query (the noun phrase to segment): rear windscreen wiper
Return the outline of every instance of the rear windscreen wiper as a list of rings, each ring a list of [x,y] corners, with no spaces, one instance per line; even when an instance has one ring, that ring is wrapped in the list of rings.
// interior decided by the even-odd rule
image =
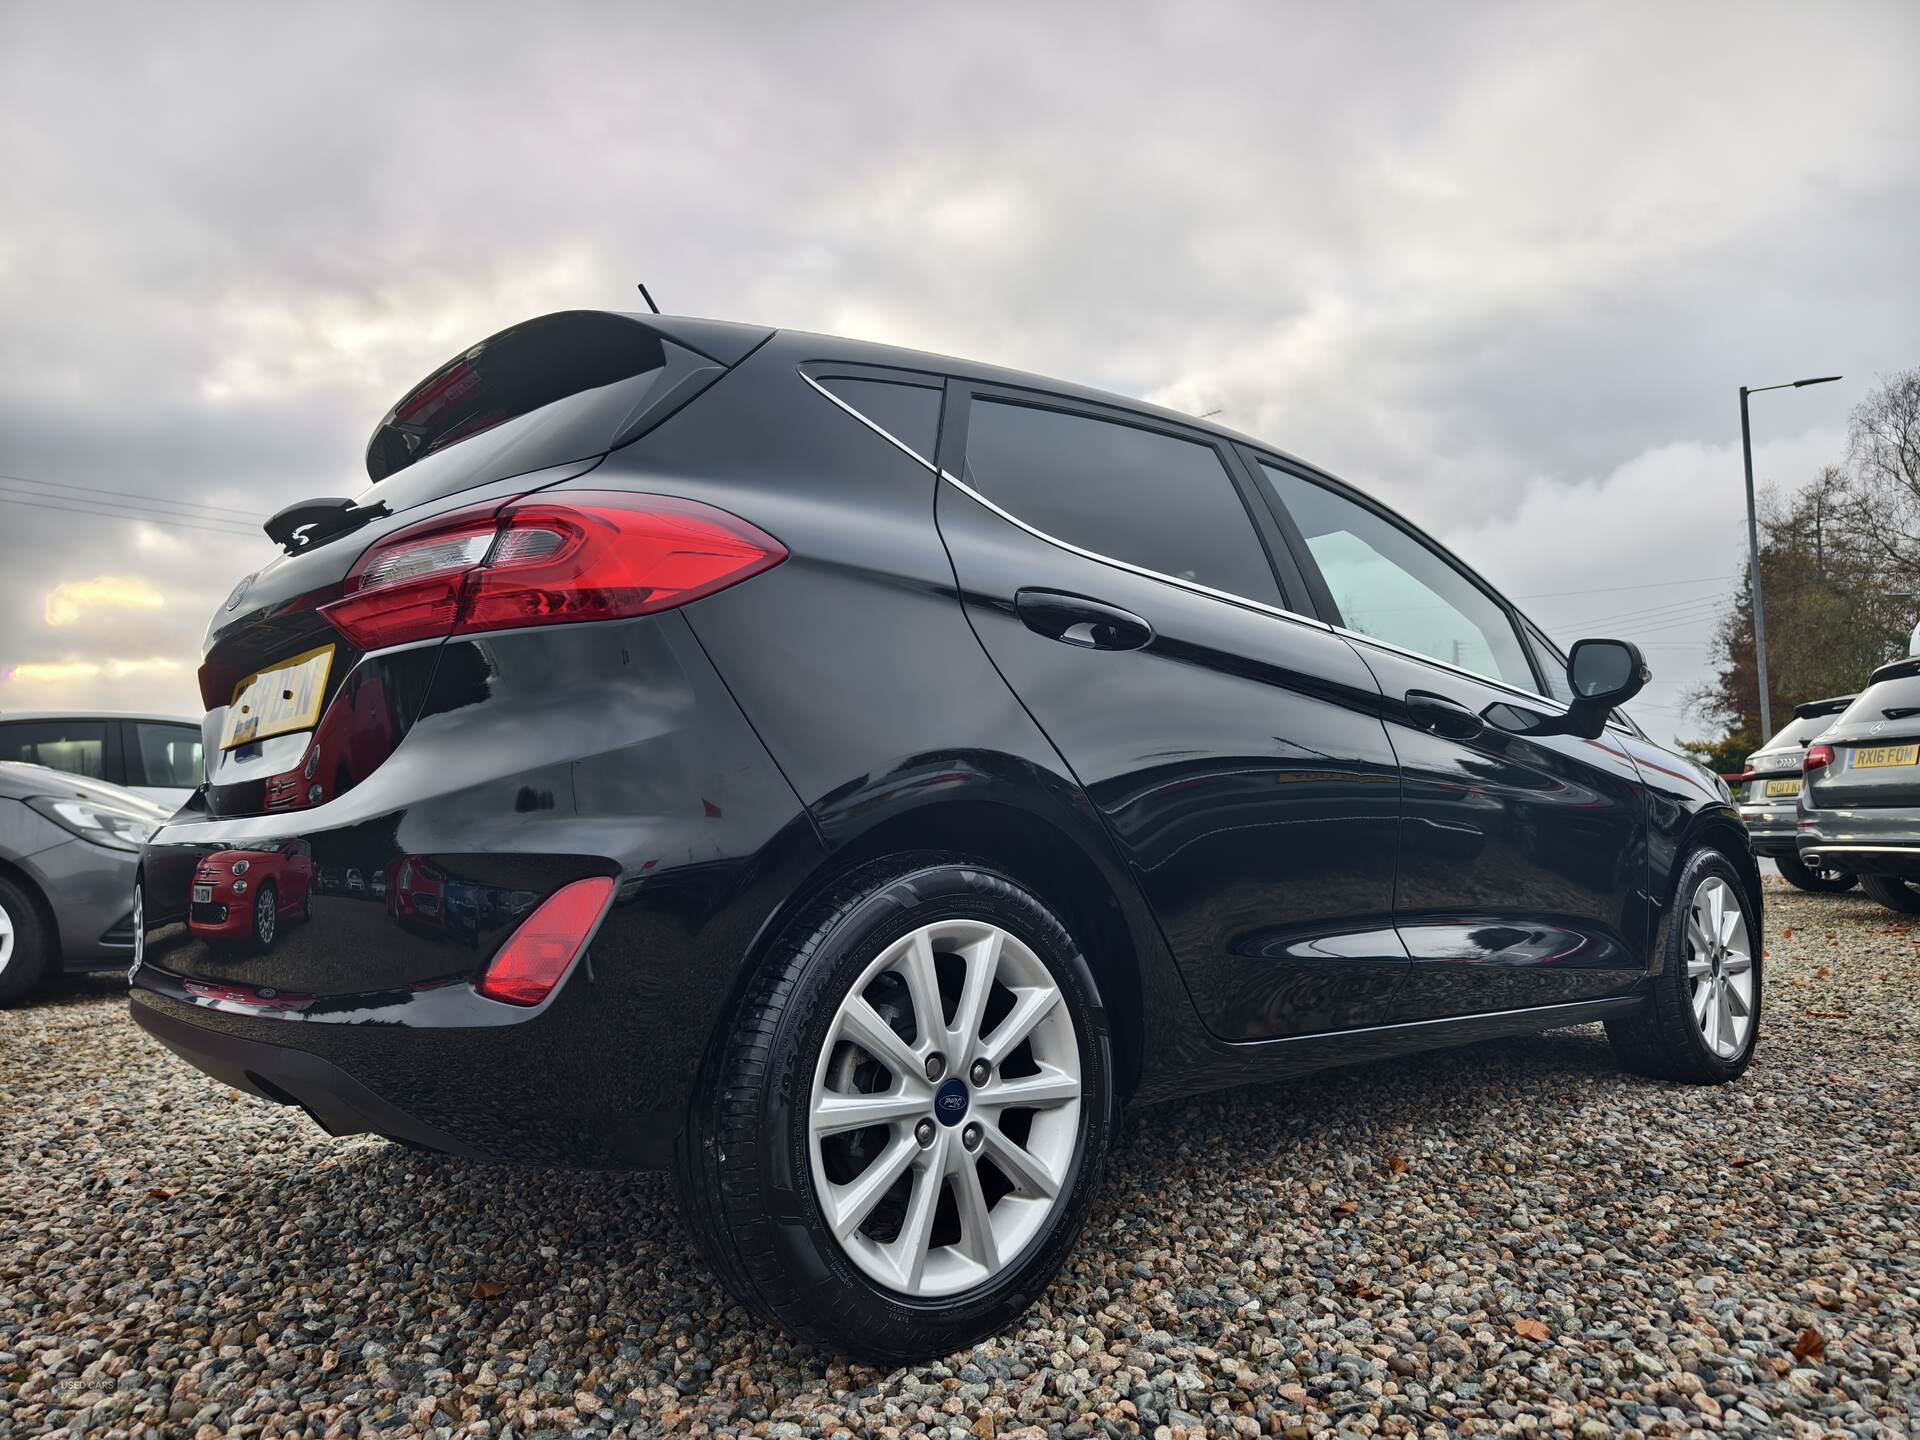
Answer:
[[[298,502],[282,509],[264,523],[264,532],[289,554],[297,554],[357,529],[374,519],[390,513],[380,500],[363,507],[346,497],[317,497]]]

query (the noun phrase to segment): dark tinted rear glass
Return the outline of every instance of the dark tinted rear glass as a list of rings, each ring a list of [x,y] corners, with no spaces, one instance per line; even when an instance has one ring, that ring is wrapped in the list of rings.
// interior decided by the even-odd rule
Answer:
[[[1762,749],[1769,750],[1806,745],[1816,736],[1832,726],[1839,717],[1835,714],[1811,718],[1796,718],[1775,734]]]
[[[968,483],[1018,519],[1054,537],[1102,555],[1272,605],[1282,603],[1266,554],[1227,471],[1212,446],[1113,422],[1006,402],[984,401],[973,405],[966,438]]]
[[[894,382],[842,377],[825,378],[821,384],[845,403],[931,463],[935,456],[943,392],[934,388]]]
[[[661,367],[664,359],[660,337],[625,317],[597,312],[567,312],[538,318],[510,328],[472,346],[414,387],[382,420],[369,444],[366,463],[369,476],[377,481],[512,420],[567,397],[602,388]]]
[[[0,760],[40,764],[60,771],[95,779],[105,779],[106,722],[102,721],[72,720],[13,721],[0,725]]]
[[[1910,721],[1920,716],[1920,675],[1910,675],[1878,682],[1868,686],[1842,716],[1833,719],[1834,726],[1860,727],[1883,721]]]

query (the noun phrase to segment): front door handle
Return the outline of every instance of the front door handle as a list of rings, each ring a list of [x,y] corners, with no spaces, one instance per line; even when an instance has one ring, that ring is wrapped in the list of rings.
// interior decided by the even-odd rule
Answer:
[[[1471,739],[1481,734],[1486,726],[1481,716],[1466,706],[1445,696],[1429,692],[1414,690],[1406,693],[1405,702],[1410,716],[1416,725],[1437,734],[1460,739]]]
[[[1021,620],[1030,629],[1050,639],[1083,648],[1120,651],[1144,648],[1153,638],[1153,630],[1145,620],[1125,610],[1092,599],[1056,591],[1028,588],[1017,591],[1014,604]]]

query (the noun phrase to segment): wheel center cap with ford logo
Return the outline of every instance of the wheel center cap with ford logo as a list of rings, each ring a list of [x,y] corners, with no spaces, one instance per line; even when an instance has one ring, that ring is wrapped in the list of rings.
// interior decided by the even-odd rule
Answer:
[[[934,1093],[933,1107],[936,1118],[945,1126],[957,1125],[967,1114],[970,1102],[967,1087],[961,1080],[956,1078],[945,1081]]]

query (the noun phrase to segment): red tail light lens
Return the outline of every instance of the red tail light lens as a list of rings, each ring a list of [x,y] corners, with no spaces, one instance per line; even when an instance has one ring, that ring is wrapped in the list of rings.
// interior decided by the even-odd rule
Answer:
[[[604,913],[616,885],[612,878],[596,877],[567,884],[535,909],[519,926],[490,963],[476,990],[488,998],[519,1006],[536,1006],[553,990],[583,948],[589,934]]]
[[[1803,773],[1810,773],[1828,766],[1834,761],[1834,752],[1830,746],[1823,744],[1816,744],[1808,746],[1803,756]]]
[[[347,575],[341,599],[321,609],[330,621],[364,651],[458,633],[636,616],[675,608],[740,582],[785,560],[788,552],[772,537],[724,510],[676,497],[574,491],[564,501],[535,496],[491,514],[439,520],[401,532],[370,548]]]

